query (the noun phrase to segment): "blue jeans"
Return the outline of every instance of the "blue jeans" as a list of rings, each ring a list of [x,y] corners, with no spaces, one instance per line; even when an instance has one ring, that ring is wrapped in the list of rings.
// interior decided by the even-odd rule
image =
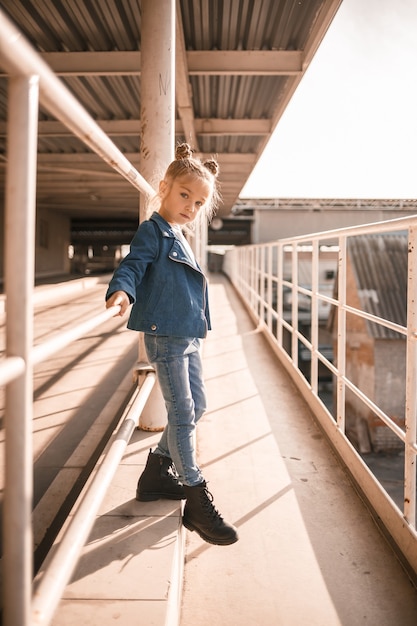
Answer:
[[[200,349],[201,341],[197,338],[157,336],[144,333],[144,342],[149,362],[154,366],[167,411],[167,423],[155,452],[164,456],[168,456],[173,460],[181,481],[188,486],[194,486],[201,483],[204,479],[196,461],[195,438],[196,424],[206,409],[206,397],[203,376]]]

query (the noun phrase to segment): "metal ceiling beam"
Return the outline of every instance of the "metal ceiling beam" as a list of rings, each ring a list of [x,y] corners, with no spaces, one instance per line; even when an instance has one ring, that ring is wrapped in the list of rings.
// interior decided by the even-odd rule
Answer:
[[[188,113],[186,106],[187,113],[182,120],[177,120],[175,130],[177,134],[183,134],[192,147],[198,152],[197,135],[212,136],[224,136],[243,135],[261,136],[268,135],[271,131],[271,121],[267,119],[196,119]],[[128,120],[96,120],[96,122],[108,136],[136,136],[140,135],[141,125],[139,118]],[[40,121],[38,125],[38,137],[69,137],[73,134],[60,122],[52,120],[49,121]],[[2,122],[0,126],[0,136],[6,136],[6,123]],[[191,138],[195,135],[195,139]]]
[[[101,162],[95,154],[90,152],[86,153],[42,153],[38,154],[38,164],[43,165],[54,165],[59,161],[68,165],[77,164],[88,165],[89,169],[92,163],[102,167],[104,171],[112,171],[108,169],[105,163]],[[220,161],[226,164],[231,163],[242,163],[247,162],[254,163],[256,158],[255,153],[220,153],[218,156]],[[136,168],[139,158],[138,153],[132,152],[127,152],[125,156]],[[209,158],[211,154],[201,153],[199,155]]]
[[[303,52],[298,50],[291,51],[283,50],[237,50],[225,51],[221,50],[211,51],[200,50],[187,52],[189,71],[191,76],[200,74],[209,75],[288,75],[301,74],[303,62]]]
[[[183,46],[181,54],[185,59],[180,59],[180,64],[188,66],[188,75],[273,75],[271,76],[301,74],[305,62],[303,52],[298,50],[269,50],[227,51],[211,50],[185,51],[185,44],[179,44]],[[137,51],[102,51],[100,52],[56,52],[40,53],[40,55],[56,74],[62,76],[123,75],[140,75],[141,61],[141,53]]]

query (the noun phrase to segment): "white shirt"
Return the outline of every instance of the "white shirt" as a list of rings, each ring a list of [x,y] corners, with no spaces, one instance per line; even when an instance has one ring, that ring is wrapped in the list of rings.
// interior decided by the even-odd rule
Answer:
[[[182,231],[180,226],[177,224],[171,224],[171,226],[175,234],[183,245],[191,263],[196,267],[198,267],[197,266],[194,254],[189,244]]]

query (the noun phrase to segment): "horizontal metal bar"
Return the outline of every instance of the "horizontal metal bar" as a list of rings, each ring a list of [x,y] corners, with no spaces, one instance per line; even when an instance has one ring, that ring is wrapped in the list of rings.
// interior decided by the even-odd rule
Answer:
[[[34,347],[31,354],[32,363],[35,365],[45,360],[74,341],[85,335],[91,330],[95,328],[117,314],[121,306],[114,306],[106,310],[102,313],[86,321],[67,331],[63,332],[47,341]]]
[[[135,391],[128,405],[116,431],[109,442],[103,454],[101,463],[93,479],[86,490],[79,505],[75,504],[75,515],[69,517],[70,521],[55,551],[50,552],[44,564],[44,571],[40,576],[40,580],[35,582],[35,590],[32,603],[32,626],[44,626],[49,624],[63,594],[65,588],[76,566],[80,553],[89,535],[99,509],[134,431],[138,424],[140,416],[156,381],[156,374],[149,372],[146,377],[139,391]]]
[[[304,242],[310,243],[315,240],[333,240],[341,235],[348,237],[359,235],[367,235],[376,233],[389,232],[401,230],[406,230],[411,226],[417,224],[417,215],[413,215],[394,219],[367,224],[319,232],[307,235],[302,235],[290,238],[280,239],[280,245],[284,247],[290,244],[297,245]]]
[[[303,52],[298,50],[241,50],[237,51],[213,50],[195,51],[186,52],[188,70],[190,75],[262,75],[283,76],[300,74],[303,70]],[[45,52],[40,54],[57,75],[70,76],[133,76],[141,74],[141,51],[124,51],[114,50],[110,51],[85,51]]]
[[[385,319],[363,311],[357,309],[348,305],[345,305],[344,308],[346,311],[359,317],[363,318],[380,325],[395,331],[403,335],[407,336],[407,328],[403,326],[390,321]]]
[[[345,311],[357,316],[385,327],[405,336],[407,336],[407,328],[402,325],[396,323],[367,312],[345,304],[343,307]],[[312,298],[314,296],[335,306],[339,306],[339,302],[331,297],[322,295],[318,293],[313,293],[310,289],[296,285],[297,292]]]
[[[346,377],[342,377],[344,384],[352,391],[393,431],[398,437],[401,441],[405,442],[405,432],[387,415],[365,394],[355,385]]]
[[[0,362],[0,386],[6,385],[13,380],[17,379],[25,370],[25,362],[23,358],[19,357],[7,357]]]

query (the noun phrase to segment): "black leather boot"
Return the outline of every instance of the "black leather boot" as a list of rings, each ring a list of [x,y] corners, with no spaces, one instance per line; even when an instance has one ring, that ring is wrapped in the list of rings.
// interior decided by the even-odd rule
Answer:
[[[213,496],[208,490],[205,482],[200,484],[192,487],[184,485],[186,500],[183,517],[183,524],[188,530],[197,532],[206,542],[217,545],[228,545],[238,541],[237,529],[232,525],[224,521],[222,517],[213,505]]]
[[[185,498],[183,486],[179,479],[173,463],[172,459],[154,453],[150,450],[145,468],[138,481],[136,493],[136,499],[139,501],[152,501],[160,499],[164,499],[179,500]]]

